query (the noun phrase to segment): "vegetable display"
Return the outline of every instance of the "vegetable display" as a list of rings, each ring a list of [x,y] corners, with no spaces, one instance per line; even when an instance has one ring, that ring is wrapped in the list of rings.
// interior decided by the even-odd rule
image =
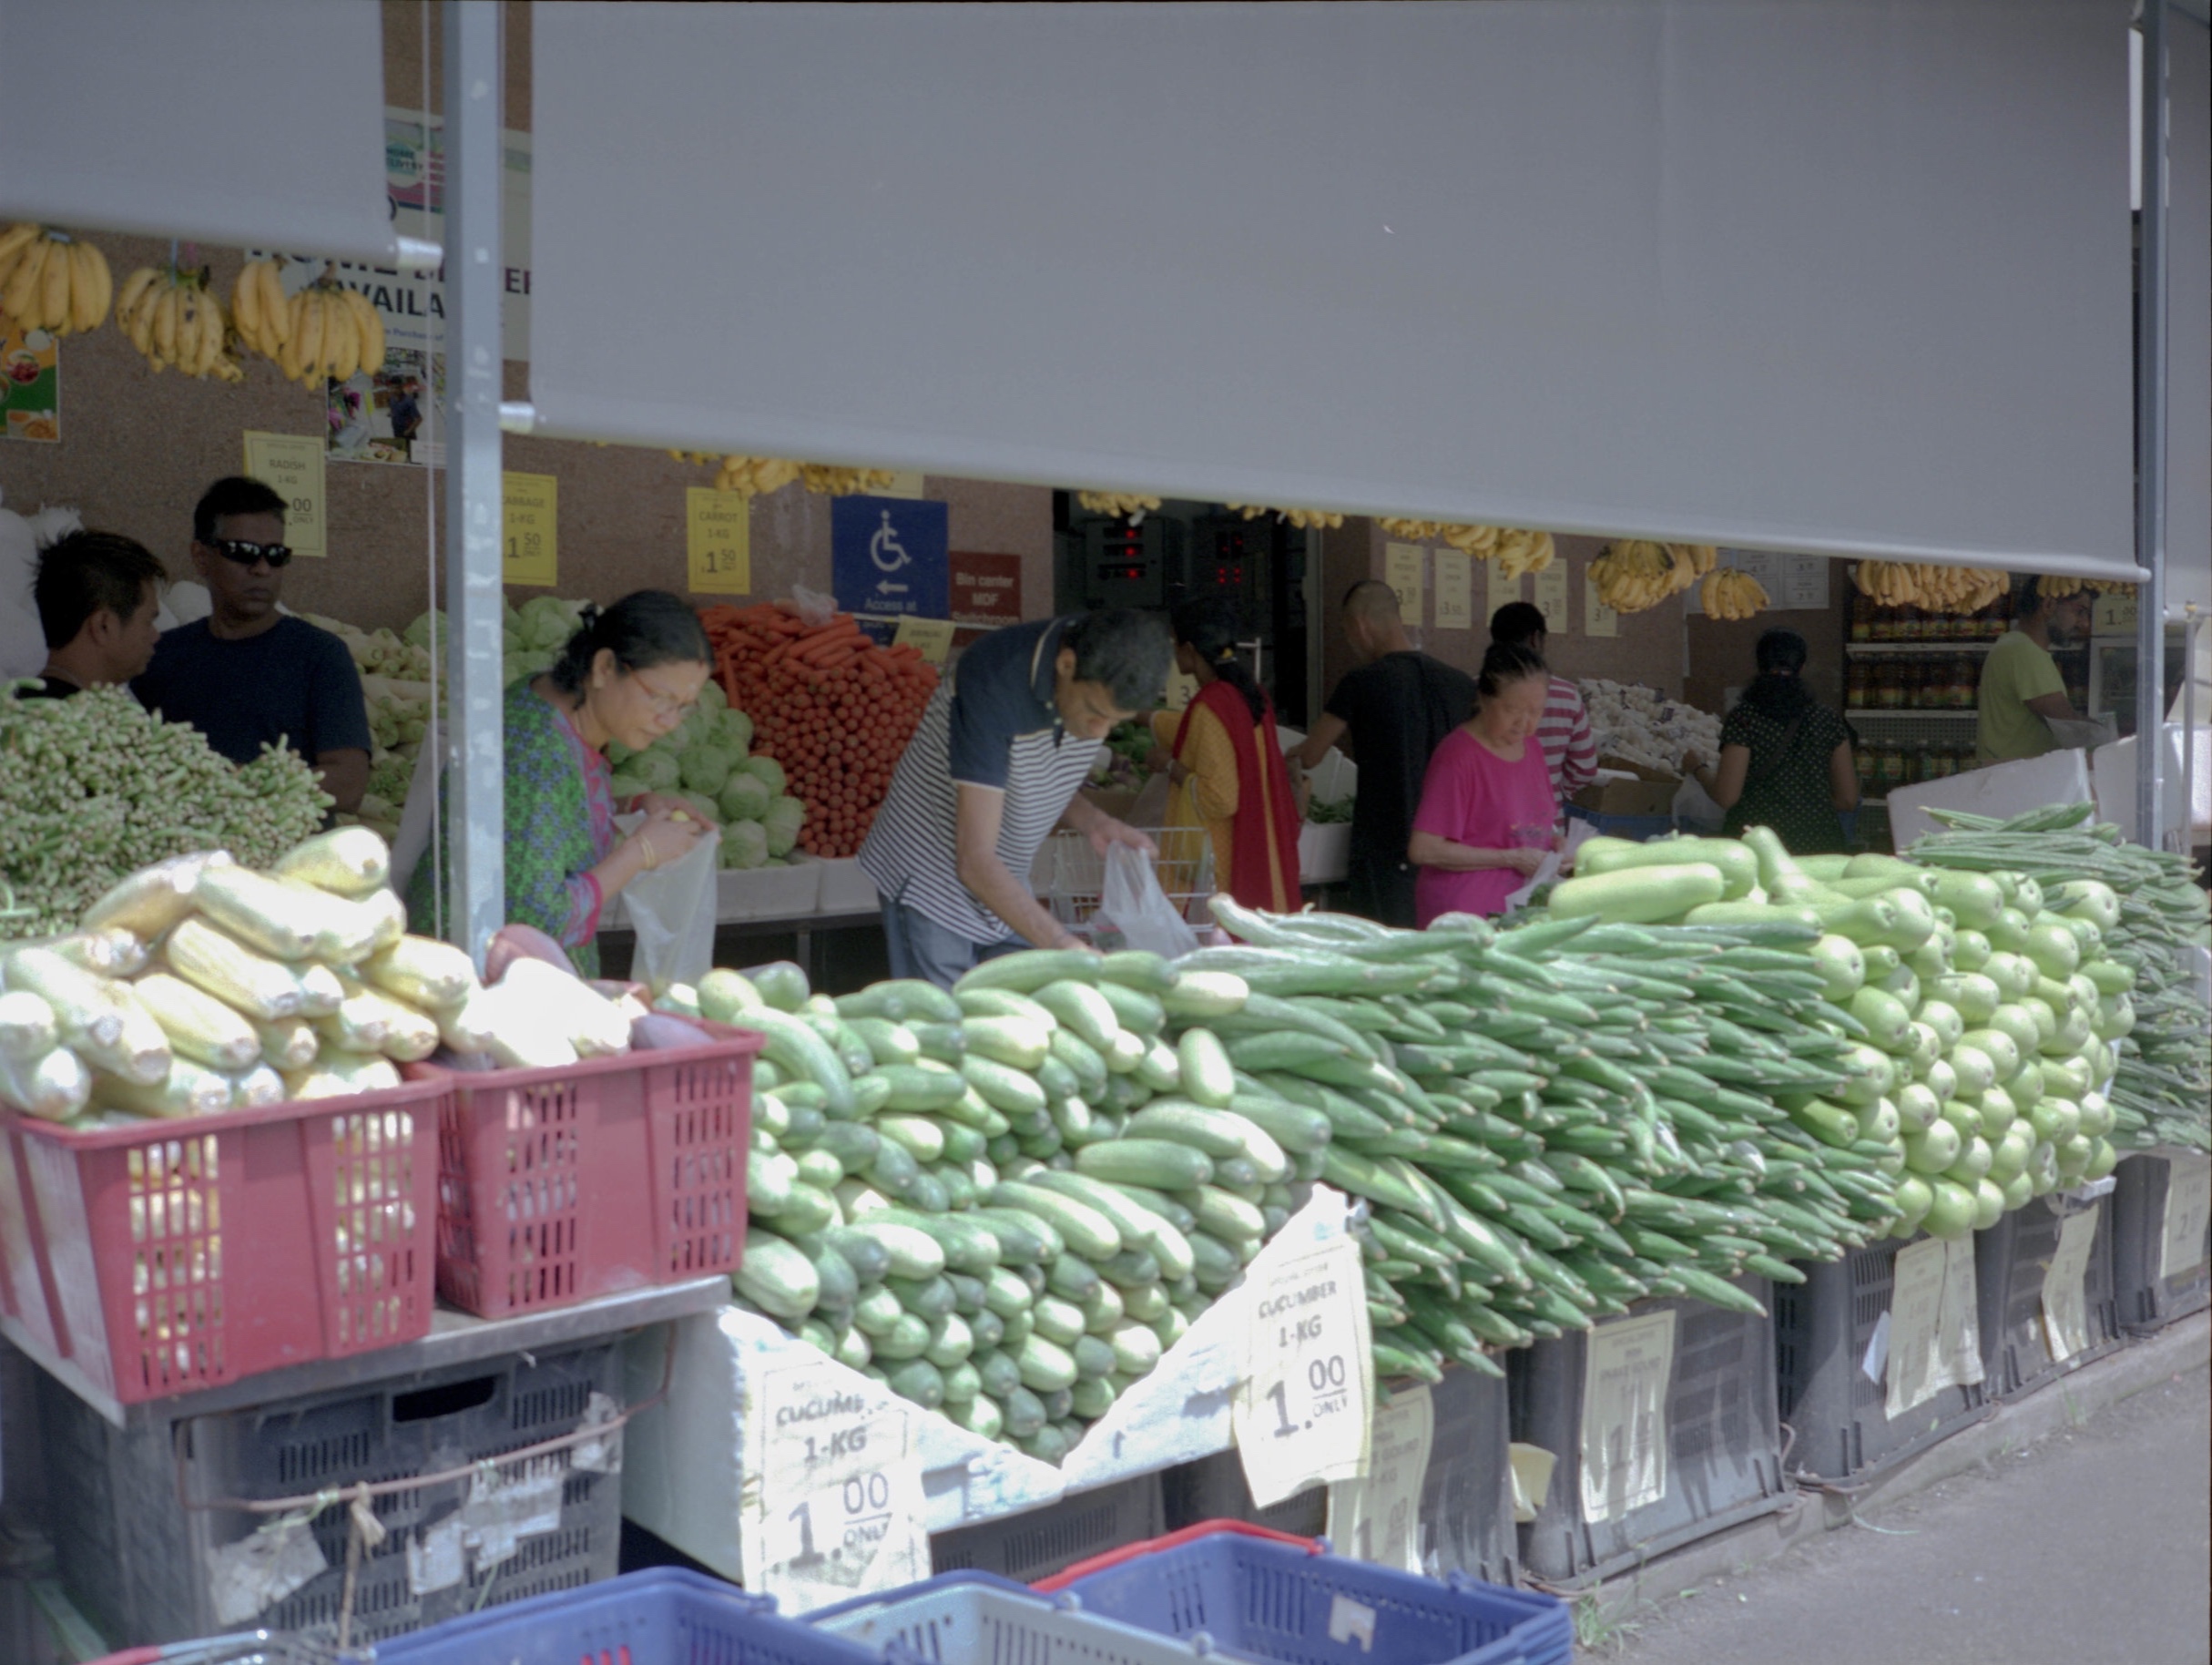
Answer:
[[[70,930],[87,907],[138,868],[195,850],[228,849],[248,864],[266,864],[317,829],[330,802],[311,769],[291,753],[272,749],[241,769],[212,751],[197,730],[149,715],[126,688],[88,689],[67,700],[24,700],[0,688],[0,883],[13,897],[0,906],[0,931],[14,938],[48,935]]]
[[[767,826],[772,846],[789,831],[799,848],[819,857],[843,857],[856,853],[889,787],[892,772],[938,683],[937,673],[912,647],[881,648],[845,613],[812,625],[781,606],[708,608],[702,615],[715,648],[717,670],[729,704],[752,715],[754,753],[780,766],[786,779],[778,784],[801,805]],[[793,813],[804,817],[802,825],[790,825]]]
[[[1720,720],[1644,686],[1623,684],[1605,679],[1590,679],[1578,683],[1598,754],[1676,776],[1685,752],[1694,751],[1716,760],[1720,751]]]

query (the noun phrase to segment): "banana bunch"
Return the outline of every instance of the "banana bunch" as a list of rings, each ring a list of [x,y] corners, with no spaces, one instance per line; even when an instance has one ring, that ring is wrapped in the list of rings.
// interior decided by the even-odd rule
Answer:
[[[1714,570],[1718,551],[1712,546],[1656,543],[1653,540],[1616,540],[1592,563],[1587,572],[1603,603],[1617,613],[1640,613],[1683,591]]]
[[[800,476],[808,492],[832,496],[876,494],[892,485],[896,477],[895,471],[814,465],[800,465]]]
[[[2043,575],[2037,580],[2038,594],[2047,600],[2060,599],[2086,592],[2098,595],[2117,592],[2133,594],[2137,587],[2133,582],[2105,578],[2085,578],[2068,576]]]
[[[1495,560],[1502,575],[1509,580],[1547,569],[1555,557],[1555,544],[1551,533],[1520,528],[1465,528],[1470,531],[1495,530],[1489,558]],[[1457,548],[1465,546],[1448,534],[1446,541]],[[1480,555],[1480,549],[1468,552]]]
[[[1700,601],[1707,616],[1726,621],[1738,621],[1753,618],[1769,603],[1762,586],[1748,573],[1732,568],[1709,571],[1702,580]]]
[[[1422,543],[1442,540],[1447,533],[1455,529],[1445,523],[1395,517],[1380,517],[1377,523],[1385,533],[1393,537]]]
[[[35,222],[16,222],[0,232],[0,312],[24,331],[44,330],[56,336],[94,329],[107,319],[113,293],[112,277],[105,256],[91,244],[63,233],[46,230]]]
[[[1230,503],[1223,505],[1228,510],[1238,513],[1248,521],[1257,519],[1269,514],[1275,514],[1298,529],[1337,528],[1341,526],[1344,517],[1340,513],[1307,509],[1276,509],[1262,506],[1251,506]]]
[[[749,497],[770,494],[800,478],[802,465],[795,461],[739,455],[727,455],[719,459],[714,488]],[[716,462],[714,457],[694,454],[671,453],[682,461]]]
[[[1859,591],[1884,607],[1913,606],[1930,611],[1972,614],[2006,594],[2008,576],[1997,570],[1871,561],[1857,564],[1852,577]],[[2054,594],[2049,586],[2062,580],[2045,579],[2044,594]]]
[[[1126,516],[1158,510],[1162,501],[1156,495],[1082,491],[1077,493],[1077,501],[1082,507],[1089,512],[1112,516]]]
[[[202,378],[211,375],[233,383],[244,381],[242,367],[225,352],[227,322],[219,298],[209,286],[206,269],[190,271],[173,266],[139,268],[127,277],[116,300],[117,322],[158,373],[173,364],[187,375]]]
[[[385,359],[384,330],[380,315],[364,296],[329,279],[321,280],[288,297],[283,292],[279,267],[275,261],[250,261],[241,271],[232,292],[239,337],[256,352],[276,363],[286,378],[319,391],[326,380],[346,381],[362,370],[381,368]]]

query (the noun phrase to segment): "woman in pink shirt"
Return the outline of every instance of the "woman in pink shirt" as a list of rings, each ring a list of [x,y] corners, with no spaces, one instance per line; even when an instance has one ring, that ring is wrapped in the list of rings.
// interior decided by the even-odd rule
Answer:
[[[1477,680],[1478,704],[1470,720],[1446,736],[1431,760],[1407,853],[1418,872],[1415,893],[1417,923],[1422,928],[1447,912],[1492,914],[1503,913],[1506,898],[1533,874],[1554,843],[1557,809],[1547,762],[1536,738],[1549,691],[1549,674],[1542,659],[1525,645],[1493,643]]]

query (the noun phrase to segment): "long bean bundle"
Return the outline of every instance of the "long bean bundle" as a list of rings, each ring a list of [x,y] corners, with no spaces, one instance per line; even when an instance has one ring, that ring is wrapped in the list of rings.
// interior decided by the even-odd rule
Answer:
[[[9,686],[0,686],[0,880],[14,896],[13,911],[0,922],[0,936],[25,937],[66,933],[87,906],[131,872],[193,850],[227,849],[241,865],[265,866],[318,829],[330,802],[311,770],[291,752],[270,749],[252,763],[238,768],[211,750],[197,730],[151,716],[124,688],[92,689],[67,700],[20,700]]]
[[[2207,944],[2207,900],[2186,857],[2127,843],[2118,826],[2093,822],[2091,805],[2045,808],[2003,821],[1956,812],[1935,812],[1950,831],[1922,837],[1907,853],[1912,861],[1957,870],[2023,872],[2049,890],[2103,884],[2117,900],[2116,918],[2104,930],[2107,955],[2135,971],[2135,1028],[2119,1045],[2115,1078],[2108,1095],[2116,1113],[2112,1140],[2125,1149],[2166,1145],[2212,1150],[2212,1020],[2190,971],[2191,951]]]

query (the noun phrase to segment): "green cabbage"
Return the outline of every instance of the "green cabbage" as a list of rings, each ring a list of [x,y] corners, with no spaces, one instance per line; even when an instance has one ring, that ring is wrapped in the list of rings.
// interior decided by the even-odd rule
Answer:
[[[646,782],[647,791],[665,793],[676,791],[680,784],[680,769],[676,758],[657,749],[638,753],[626,767],[628,774]]]
[[[788,788],[785,774],[780,763],[770,758],[757,755],[747,758],[741,766],[747,772],[754,774],[765,783],[772,795],[782,795]]]
[[[699,709],[712,712],[719,713],[727,708],[727,697],[721,686],[710,676],[702,686],[698,702]]]
[[[765,863],[770,853],[770,843],[762,823],[752,821],[737,821],[722,828],[722,864],[727,867],[744,869],[757,868]]]
[[[739,769],[731,772],[719,798],[723,816],[729,821],[757,821],[767,812],[773,796],[759,776],[746,770]]]
[[[731,772],[732,761],[729,754],[717,747],[706,744],[693,744],[682,751],[680,757],[680,774],[683,785],[689,791],[712,795],[722,790]]]
[[[735,761],[743,761],[748,755],[754,732],[754,726],[749,715],[741,710],[730,710],[721,713],[718,720],[718,741],[731,753]]]
[[[441,644],[448,640],[445,618],[442,611],[433,609],[420,616],[406,628],[403,638],[409,646],[427,651],[431,645],[431,634],[434,619],[437,638]]]
[[[795,846],[805,817],[804,805],[796,799],[782,797],[771,803],[762,820],[767,840],[768,853],[778,856],[788,855]]]
[[[504,663],[504,679],[506,686],[526,679],[550,669],[558,658],[557,651],[547,649],[525,649],[505,654]]]
[[[693,792],[684,792],[677,794],[690,809],[700,822],[708,825],[716,824],[720,819],[718,806],[712,798]]]
[[[519,630],[534,647],[557,650],[564,647],[576,630],[584,603],[553,597],[536,597],[526,602],[519,611]]]

